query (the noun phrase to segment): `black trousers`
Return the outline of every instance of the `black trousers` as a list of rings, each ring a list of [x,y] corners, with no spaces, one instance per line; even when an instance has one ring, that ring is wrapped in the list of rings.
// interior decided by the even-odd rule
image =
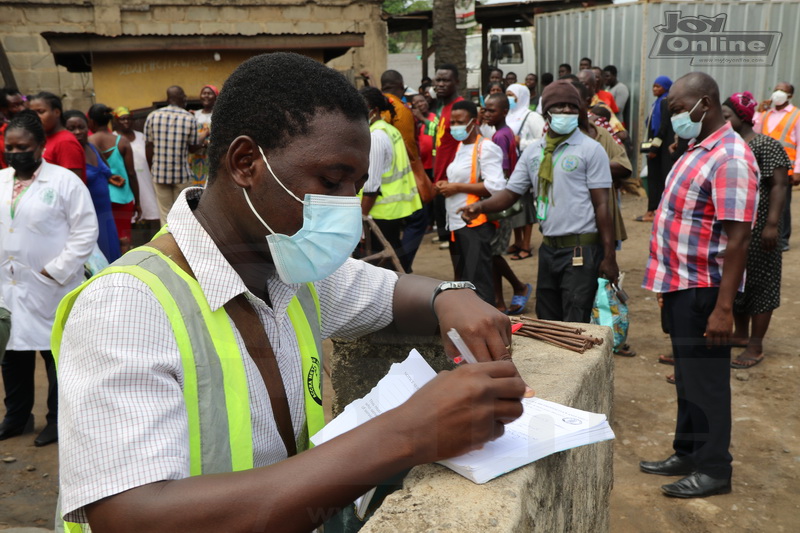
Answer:
[[[779,238],[780,244],[781,246],[788,245],[791,234],[791,208],[792,186],[791,181],[787,188],[786,198],[781,219],[782,224],[781,231]]]
[[[664,294],[664,308],[669,321],[669,327],[675,361],[675,372],[678,408],[676,429],[673,444],[676,455],[691,457],[697,467],[697,471],[718,479],[730,478],[732,457],[729,451],[731,430],[730,346],[707,346],[704,336],[708,319],[716,304],[718,288],[701,288],[678,291]]]
[[[437,234],[441,242],[449,240],[449,233],[447,230],[447,213],[445,203],[445,197],[438,194],[434,196],[433,202],[433,210],[434,218],[437,228]]]
[[[492,279],[492,268],[491,241],[494,235],[495,229],[491,223],[485,223],[479,226],[470,228],[466,227],[454,231],[455,241],[451,243],[451,255],[454,260],[458,279],[472,282],[476,287],[478,296],[489,304],[494,305],[494,287]]]
[[[7,350],[1,366],[5,390],[5,404],[6,410],[5,421],[12,426],[25,425],[32,411],[34,403],[34,375],[36,358],[35,351],[17,351]],[[57,423],[57,385],[55,365],[51,351],[40,351],[45,365],[48,381],[48,393],[47,402],[48,410],[47,423]]]
[[[573,247],[557,248],[542,244],[539,249],[539,266],[536,290],[536,314],[539,319],[589,323],[598,285],[597,280],[599,267],[604,255],[601,245],[582,245],[583,266],[577,267],[571,265],[575,252]]]

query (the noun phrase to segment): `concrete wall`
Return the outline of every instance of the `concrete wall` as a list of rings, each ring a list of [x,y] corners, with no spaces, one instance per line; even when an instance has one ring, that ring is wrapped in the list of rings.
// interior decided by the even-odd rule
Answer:
[[[381,73],[386,67],[387,36],[385,23],[380,19],[380,2],[376,0],[274,0],[269,2],[250,0],[208,0],[201,2],[194,0],[34,0],[25,2],[0,0],[0,35],[19,89],[26,94],[46,90],[64,96],[64,107],[85,109],[99,99],[110,105],[117,105],[118,93],[96,94],[92,73],[68,73],[65,68],[56,66],[46,41],[39,35],[43,32],[85,32],[103,35],[252,35],[261,33],[278,34],[334,34],[346,32],[365,33],[365,46],[348,52],[330,63],[334,69],[357,73],[364,69]],[[195,96],[193,76],[186,82],[178,78],[182,74],[179,70],[152,95],[149,87],[143,94],[135,84],[128,84],[130,95],[148,103],[163,99],[166,87],[172,84],[185,84],[188,95]],[[214,80],[225,77],[236,65],[225,59],[223,72],[214,73]],[[149,74],[159,79],[164,73],[156,71]],[[136,102],[128,102],[129,107],[137,107]]]
[[[609,530],[609,497],[613,482],[613,441],[582,447],[553,455],[482,485],[477,485],[444,467],[437,465],[426,465],[414,468],[405,480],[403,489],[392,494],[362,529],[362,533],[426,532],[525,533],[579,532],[601,533]],[[538,397],[585,410],[604,413],[611,417],[613,381],[612,335],[607,327],[581,325],[591,334],[605,339],[604,344],[581,355],[526,338],[514,337],[513,356],[520,373],[536,391]],[[387,371],[392,362],[404,359],[410,349],[416,347],[437,370],[447,368],[449,364],[437,339],[413,339],[376,335],[353,343],[336,341],[331,362],[332,383],[338,397],[334,407],[337,412],[353,399],[363,396]]]

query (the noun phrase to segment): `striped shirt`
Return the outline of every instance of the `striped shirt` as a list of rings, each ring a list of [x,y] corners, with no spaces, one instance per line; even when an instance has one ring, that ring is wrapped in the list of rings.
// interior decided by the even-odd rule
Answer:
[[[722,278],[723,258],[728,238],[723,230],[722,221],[754,222],[758,196],[759,171],[754,156],[745,141],[727,123],[698,144],[692,143],[673,167],[666,181],[665,191],[656,213],[650,243],[650,252],[642,288],[662,293],[694,288],[718,287]]]
[[[153,156],[151,172],[154,182],[160,184],[176,184],[185,183],[194,179],[194,175],[189,165],[188,156],[188,146],[198,144],[198,127],[196,119],[193,114],[186,110],[177,106],[170,105],[150,113],[146,120],[144,130],[146,142],[153,144]]]
[[[168,317],[148,286],[131,275],[116,273],[96,279],[79,295],[64,330],[59,361],[59,448],[61,504],[67,520],[85,522],[84,505],[148,483],[189,477],[189,440],[186,407],[183,394],[184,376],[180,353]],[[271,342],[286,389],[296,439],[306,426],[301,361],[296,335],[285,311],[299,286],[284,284],[275,274],[266,279],[271,305],[254,296],[194,216],[188,202],[197,201],[203,189],[190,187],[178,198],[168,216],[168,225],[214,312],[243,291],[254,306]],[[314,284],[320,299],[323,336],[353,338],[381,329],[390,323],[397,274],[350,258],[333,275]],[[273,419],[269,396],[257,367],[249,356],[244,361],[252,419],[254,467],[265,466],[286,459],[286,451]],[[241,337],[234,328],[240,353],[248,354]]]

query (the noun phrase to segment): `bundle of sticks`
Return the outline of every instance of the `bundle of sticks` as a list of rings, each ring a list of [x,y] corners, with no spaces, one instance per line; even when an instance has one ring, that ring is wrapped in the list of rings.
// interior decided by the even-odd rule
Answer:
[[[535,339],[569,350],[579,353],[583,353],[594,346],[603,344],[603,339],[582,334],[587,330],[577,327],[555,322],[535,319],[524,316],[517,318],[512,318],[512,322],[522,322],[522,327],[515,334]]]

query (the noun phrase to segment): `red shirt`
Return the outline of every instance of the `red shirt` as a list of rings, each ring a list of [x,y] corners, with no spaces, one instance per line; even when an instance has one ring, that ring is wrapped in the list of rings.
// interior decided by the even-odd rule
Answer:
[[[419,148],[420,158],[424,169],[428,170],[433,168],[433,157],[434,137],[428,133],[428,129],[426,124],[420,122],[418,125],[418,137],[417,137]],[[435,121],[437,116],[433,113],[429,113],[426,118],[430,121]]]
[[[450,132],[450,123],[452,107],[454,103],[464,99],[459,96],[452,102],[442,107],[439,113],[439,120],[435,142],[434,165],[434,182],[443,181],[447,181],[447,168],[454,159],[458,148],[459,142],[454,139]]]
[[[618,114],[620,110],[612,94],[609,92],[602,90],[598,90],[596,94],[599,99],[608,105],[611,110],[614,114]]]
[[[80,171],[78,175],[86,184],[85,176],[86,166],[85,152],[83,147],[73,134],[66,130],[62,130],[51,135],[47,136],[45,148],[43,155],[44,160],[50,163],[72,170],[76,169]]]

